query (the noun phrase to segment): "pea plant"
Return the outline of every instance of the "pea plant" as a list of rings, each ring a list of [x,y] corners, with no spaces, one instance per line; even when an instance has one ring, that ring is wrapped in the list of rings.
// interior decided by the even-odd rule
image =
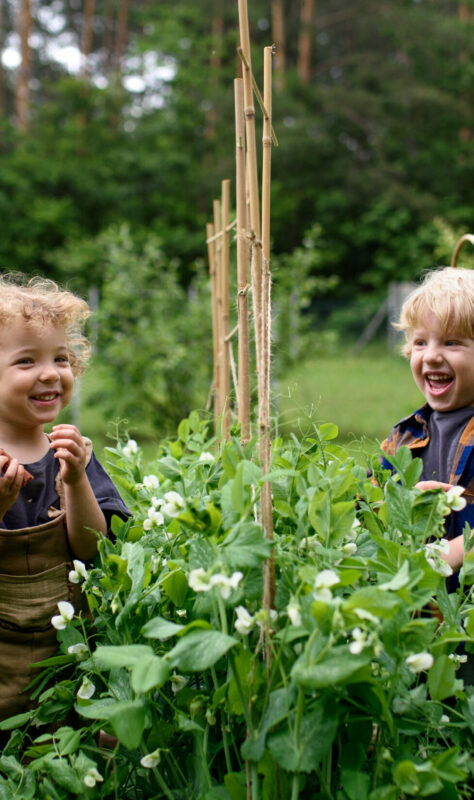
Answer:
[[[100,540],[98,558],[92,567],[76,561],[69,579],[81,583],[88,600],[91,619],[77,616],[73,607],[62,603],[52,622],[58,630],[59,654],[45,662],[31,690],[38,707],[0,724],[10,735],[0,760],[0,799],[97,798],[191,800],[310,800],[397,800],[419,796],[447,800],[472,797],[474,690],[462,680],[467,654],[474,649],[474,555],[467,555],[456,586],[443,556],[445,518],[465,503],[459,492],[417,491],[421,463],[402,448],[392,460],[393,472],[382,470],[376,458],[361,467],[337,442],[337,427],[323,424],[303,440],[274,440],[271,469],[263,480],[254,440],[242,445],[236,435],[219,445],[210,437],[206,423],[194,412],[179,425],[177,439],[161,444],[153,465],[143,469],[141,448],[127,437],[108,450],[109,469],[133,515],[126,523],[115,516],[112,536]],[[274,541],[266,541],[255,512],[265,479],[271,481],[274,507]],[[262,566],[273,555],[276,578],[274,609],[262,608]]]

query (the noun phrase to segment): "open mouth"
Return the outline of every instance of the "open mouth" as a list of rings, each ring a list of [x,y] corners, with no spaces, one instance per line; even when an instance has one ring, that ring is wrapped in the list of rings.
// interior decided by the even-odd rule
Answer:
[[[46,393],[32,396],[31,399],[37,403],[44,404],[49,404],[53,403],[58,399],[59,395],[57,392],[50,393]]]
[[[430,391],[434,395],[442,395],[452,386],[453,382],[452,376],[436,373],[427,373],[424,377]]]

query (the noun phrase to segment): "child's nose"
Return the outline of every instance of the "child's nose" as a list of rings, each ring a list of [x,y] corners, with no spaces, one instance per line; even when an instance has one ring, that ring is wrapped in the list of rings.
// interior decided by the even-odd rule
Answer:
[[[440,361],[442,357],[441,348],[437,342],[429,342],[425,350],[425,361]]]
[[[53,363],[43,365],[40,375],[40,379],[45,382],[57,381],[58,375],[58,371],[56,365]]]

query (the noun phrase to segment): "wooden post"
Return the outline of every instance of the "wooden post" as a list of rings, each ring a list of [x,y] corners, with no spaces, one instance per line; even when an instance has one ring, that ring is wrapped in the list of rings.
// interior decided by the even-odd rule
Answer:
[[[214,405],[215,421],[215,425],[217,426],[223,410],[222,377],[221,342],[222,337],[221,332],[221,309],[222,305],[221,294],[221,266],[222,248],[221,225],[221,207],[220,200],[216,199],[213,203],[214,229],[214,257],[215,279],[216,292],[215,296],[217,355],[214,372],[215,378],[215,401]]]
[[[85,0],[83,20],[82,51],[82,57],[81,72],[84,77],[88,71],[88,60],[92,50],[93,36],[93,29],[95,6],[95,0]]]
[[[230,240],[229,227],[230,205],[230,179],[224,179],[221,185],[221,206],[222,218],[221,222],[222,242],[222,247],[220,267],[221,281],[220,301],[221,305],[220,309],[221,319],[219,327],[221,336],[220,357],[222,366],[221,385],[222,398],[223,402],[222,409],[222,434],[224,439],[229,438],[230,426],[230,364],[229,349],[231,345],[228,338],[229,332],[229,260]]]
[[[249,354],[248,300],[249,282],[249,245],[247,235],[246,171],[245,158],[244,96],[242,79],[238,78],[234,82],[235,118],[236,153],[236,228],[237,250],[237,279],[238,287],[237,302],[238,324],[238,417],[241,429],[241,439],[244,443],[250,440],[251,435],[250,412],[250,377]]]
[[[207,223],[206,228],[206,234],[208,249],[208,256],[210,276],[211,292],[212,325],[213,343],[213,377],[212,382],[213,386],[214,402],[215,433],[216,431],[217,421],[218,417],[216,412],[217,384],[217,374],[216,376],[218,357],[218,334],[217,311],[217,291],[216,280],[215,257],[215,250],[214,227],[212,223]]]
[[[262,366],[262,356],[261,349],[262,337],[260,328],[262,319],[261,304],[261,288],[262,256],[260,236],[260,209],[256,145],[255,126],[255,110],[253,97],[251,59],[250,40],[248,20],[247,0],[238,0],[239,15],[240,47],[243,64],[244,105],[246,135],[247,173],[250,214],[250,235],[252,246],[252,291],[256,346],[256,366],[258,379]]]
[[[259,382],[259,437],[260,457],[263,473],[269,473],[271,465],[270,381],[271,347],[271,284],[270,261],[270,193],[272,138],[271,134],[272,122],[272,47],[264,47],[264,116],[262,141],[263,149],[262,178],[262,333],[262,359],[261,382]],[[261,494],[261,505],[262,523],[266,537],[273,540],[273,516],[271,484],[268,480],[263,484]],[[265,564],[263,606],[268,609],[273,608],[275,591],[275,569],[273,555]]]

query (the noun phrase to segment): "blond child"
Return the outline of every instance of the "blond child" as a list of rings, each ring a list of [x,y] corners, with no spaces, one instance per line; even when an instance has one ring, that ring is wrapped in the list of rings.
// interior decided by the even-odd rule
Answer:
[[[467,504],[463,510],[452,512],[446,526],[449,551],[444,557],[454,571],[458,571],[463,562],[464,552],[462,531],[466,522],[474,528],[474,270],[447,267],[430,272],[419,287],[409,295],[402,307],[399,328],[404,332],[406,340],[404,354],[409,357],[413,377],[427,403],[396,425],[381,447],[388,453],[395,453],[400,446],[407,445],[423,462],[423,470],[418,488],[423,490],[440,487],[447,491],[453,486],[462,486]]]
[[[56,632],[50,623],[60,600],[70,600],[78,611],[85,608],[80,589],[67,580],[74,559],[87,561],[97,553],[98,534],[106,534],[113,513],[126,517],[128,512],[111,481],[93,454],[90,441],[82,437],[76,426],[69,424],[57,424],[47,436],[44,426],[53,422],[71,400],[75,377],[83,371],[89,355],[89,346],[81,331],[89,312],[87,303],[70,292],[60,289],[54,282],[37,278],[27,282],[6,276],[0,278],[0,662],[0,719],[28,709],[31,703],[24,689],[34,675],[30,664],[53,655],[57,647]]]

